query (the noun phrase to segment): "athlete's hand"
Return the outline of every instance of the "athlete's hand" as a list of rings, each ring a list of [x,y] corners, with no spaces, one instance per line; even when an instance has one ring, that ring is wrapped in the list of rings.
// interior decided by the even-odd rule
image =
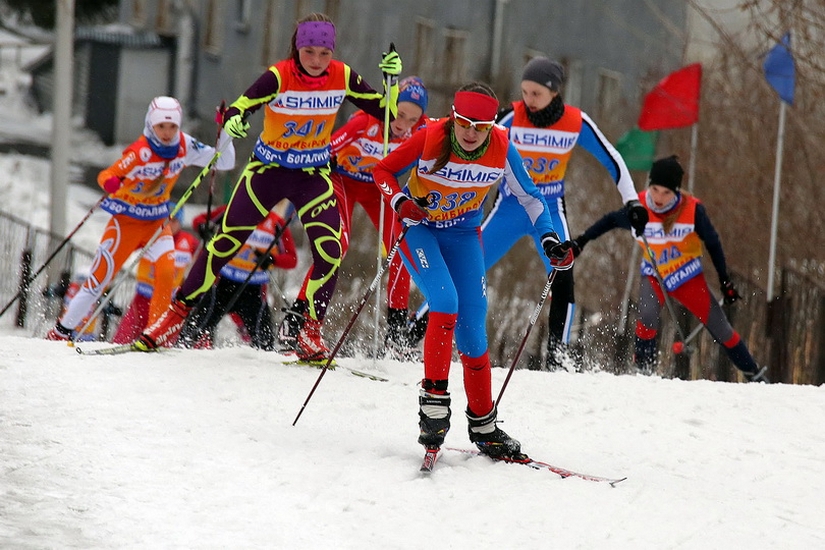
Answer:
[[[567,241],[563,243],[559,242],[558,235],[554,232],[550,232],[542,235],[541,240],[545,255],[550,259],[550,263],[553,268],[562,271],[572,268],[574,261],[574,255],[572,249],[571,241]]]
[[[636,236],[641,236],[644,232],[645,227],[649,220],[649,216],[646,208],[637,200],[631,200],[626,205],[627,214],[630,220],[631,225],[635,232]]]
[[[406,224],[410,226],[417,225],[428,217],[428,212],[415,201],[407,197],[403,197],[395,203],[395,209],[400,219]]]
[[[111,194],[115,193],[122,187],[123,183],[122,179],[116,176],[111,176],[104,182],[103,187],[106,193]]]
[[[246,121],[241,113],[238,113],[228,118],[224,123],[223,128],[231,137],[238,139],[245,138],[250,127],[250,124]]]
[[[378,68],[386,75],[389,75],[397,77],[402,71],[402,62],[398,53],[394,50],[384,54]]]

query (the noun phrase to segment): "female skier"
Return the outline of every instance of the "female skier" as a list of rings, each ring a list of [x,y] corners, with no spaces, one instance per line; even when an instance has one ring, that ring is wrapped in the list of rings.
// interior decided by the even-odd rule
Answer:
[[[384,196],[409,228],[400,248],[404,261],[413,279],[430,304],[430,318],[424,342],[424,373],[419,400],[419,442],[429,450],[440,447],[450,426],[451,402],[448,386],[453,337],[463,366],[469,436],[482,452],[493,457],[522,458],[520,444],[496,425],[497,411],[491,392],[491,367],[487,348],[485,268],[479,227],[484,199],[501,177],[505,179],[540,235],[545,252],[558,267],[569,267],[574,259],[567,245],[559,242],[545,203],[523,166],[522,159],[509,140],[505,129],[494,125],[499,103],[489,86],[475,83],[463,87],[455,94],[450,117],[431,122],[378,164],[374,172],[375,181]],[[416,163],[404,193],[395,177],[412,163]]]
[[[322,338],[321,327],[335,287],[342,253],[340,215],[330,176],[330,138],[337,113],[345,99],[376,117],[382,116],[386,100],[393,112],[399,87],[395,78],[383,95],[373,90],[349,65],[332,58],[336,43],[336,28],[327,15],[315,13],[300,20],[293,34],[289,56],[269,68],[226,110],[223,128],[236,139],[245,137],[249,128],[246,116],[264,107],[264,122],[251,159],[243,171],[230,199],[218,232],[201,253],[166,313],[142,335],[136,344],[137,349],[148,351],[174,343],[187,315],[198,299],[213,286],[220,270],[238,251],[256,226],[278,202],[285,198],[294,204],[310,242],[314,268],[307,287],[308,309],[303,327],[297,338],[297,356],[304,361],[324,361],[330,353]],[[394,51],[384,55],[378,68],[394,78],[402,71],[401,58]]]

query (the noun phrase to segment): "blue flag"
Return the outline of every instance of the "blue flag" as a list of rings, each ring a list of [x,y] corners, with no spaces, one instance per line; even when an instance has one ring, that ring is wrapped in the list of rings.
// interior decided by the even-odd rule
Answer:
[[[763,63],[763,68],[767,82],[771,85],[778,94],[782,100],[791,105],[793,105],[795,84],[795,72],[794,61],[790,51],[790,33],[788,32],[782,37],[781,41],[768,52]]]

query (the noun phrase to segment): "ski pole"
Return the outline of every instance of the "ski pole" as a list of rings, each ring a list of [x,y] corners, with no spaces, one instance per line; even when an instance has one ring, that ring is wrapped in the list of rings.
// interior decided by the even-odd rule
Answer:
[[[661,288],[665,304],[674,322],[679,340],[675,341],[672,346],[673,352],[678,355],[682,353],[690,353],[691,351],[687,346],[686,338],[680,325],[671,301],[670,300],[664,280],[658,268],[656,257],[648,242],[647,238],[643,232],[641,238],[653,268],[654,274]]]
[[[207,203],[206,218],[207,224],[211,219],[211,214],[216,176],[217,170],[213,169],[210,175],[210,180],[207,198]],[[216,118],[217,126],[218,126],[215,144],[215,148],[217,149],[219,144],[222,127],[222,120],[226,105],[225,100],[222,100],[220,105],[217,110],[218,115]]]
[[[26,280],[16,295],[5,305],[0,313],[0,317],[21,297],[27,287],[40,275],[63,248],[72,238],[75,234],[85,223],[91,216],[96,209],[101,205],[108,195],[103,195],[89,210],[81,220],[67,236],[63,240],[35,273]]]
[[[551,287],[556,275],[557,271],[555,268],[549,275],[542,292],[541,297],[529,319],[529,324],[515,355],[513,359],[498,396],[495,403],[495,407],[498,407],[499,403],[525,347],[530,334],[538,318],[546,300],[551,293]]]
[[[108,292],[102,296],[99,304],[81,328],[77,330],[77,334],[83,334],[84,332],[107,305],[113,295],[113,290],[119,286],[126,278],[126,273],[130,273],[135,266],[157,240],[161,235],[164,229],[189,199],[200,184],[216,163],[222,154],[221,150],[216,152],[213,157],[198,175],[169,214],[133,260],[124,270],[123,266],[109,286]],[[68,343],[71,347],[75,342],[70,338]]]
[[[336,344],[333,348],[322,369],[315,383],[310,391],[292,424],[294,427],[307,405],[320,383],[337,353],[348,335],[359,315],[365,306],[369,299],[371,294],[380,283],[381,277],[398,250],[410,227],[405,225],[384,262],[382,263],[381,268],[374,278],[367,291],[362,298],[359,304]]]
[[[391,96],[390,91],[392,84],[392,75],[386,73],[385,78],[385,94],[387,94],[387,100],[385,105],[384,120],[382,159],[387,156],[389,148],[391,108],[390,99]],[[378,250],[376,264],[376,270],[381,270],[383,240],[385,227],[384,226],[385,200],[381,199],[379,211],[378,236]],[[378,352],[378,341],[381,295],[380,291],[376,295],[376,299],[374,321],[373,356],[377,358]],[[390,53],[395,52],[395,46],[392,41],[388,49]]]

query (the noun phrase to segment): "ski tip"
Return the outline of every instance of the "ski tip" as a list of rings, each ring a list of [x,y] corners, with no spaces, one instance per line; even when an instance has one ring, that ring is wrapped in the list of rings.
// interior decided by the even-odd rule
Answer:
[[[434,467],[439,455],[440,447],[425,446],[425,454],[421,466],[419,470],[422,474],[428,474],[432,473]]]
[[[627,477],[622,477],[622,478],[611,480],[608,482],[610,486],[615,488],[617,484],[622,482],[628,479]]]

